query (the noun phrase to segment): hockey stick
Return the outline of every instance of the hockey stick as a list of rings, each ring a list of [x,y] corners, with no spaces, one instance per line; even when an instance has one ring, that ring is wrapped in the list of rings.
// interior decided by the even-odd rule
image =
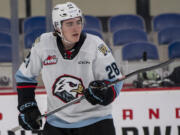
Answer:
[[[168,60],[162,63],[149,67],[137,70],[126,75],[125,75],[118,79],[109,83],[108,85],[107,83],[107,86],[100,89],[106,89],[104,88],[110,87],[121,81],[126,79],[134,75],[136,75],[142,72],[144,72],[152,70],[166,66],[174,61],[176,59],[171,59],[169,60]],[[79,102],[84,99],[86,98],[83,96],[81,96],[81,97],[70,102],[61,107],[58,108],[54,110],[40,116],[37,120],[38,121],[44,117],[46,117],[55,113],[61,110],[62,110],[67,107],[70,106],[75,103]],[[21,126],[18,126],[8,131],[8,135],[14,135],[14,132],[19,131],[17,130],[21,129]]]

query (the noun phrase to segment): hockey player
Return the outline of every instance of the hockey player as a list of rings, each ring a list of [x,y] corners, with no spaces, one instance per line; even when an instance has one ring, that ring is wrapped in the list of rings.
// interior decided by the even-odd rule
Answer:
[[[74,104],[73,105],[47,117],[44,127],[44,134],[47,135],[115,135],[115,129],[113,123],[111,112],[112,104],[111,104],[118,95],[122,87],[122,82],[118,83],[110,88],[100,89],[100,87],[106,86],[109,82],[121,77],[121,74],[111,53],[111,52],[102,40],[96,36],[82,32],[84,21],[81,10],[73,3],[69,2],[63,4],[59,4],[54,7],[52,13],[52,19],[55,32],[44,33],[36,40],[30,52],[30,53],[21,65],[15,76],[16,77],[18,97],[19,123],[25,130],[32,130],[39,129],[42,125],[42,121],[35,121],[41,115],[35,97],[35,89],[37,85],[36,77],[42,72],[42,77],[47,93],[47,110],[48,112],[62,106],[71,101],[84,95],[86,99]]]

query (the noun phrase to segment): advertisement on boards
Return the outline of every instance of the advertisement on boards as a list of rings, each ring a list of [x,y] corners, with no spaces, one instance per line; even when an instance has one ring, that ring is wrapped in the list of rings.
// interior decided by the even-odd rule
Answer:
[[[122,91],[118,97],[113,104],[113,112],[112,110],[117,135],[180,135],[180,106],[179,102],[180,94],[180,90],[157,90],[155,91]],[[0,135],[8,135],[8,130],[9,130],[19,125],[18,124],[17,97],[17,93],[1,93],[0,96]],[[36,94],[37,101],[42,114],[46,113],[46,105],[47,107],[46,98],[46,93]],[[41,131],[32,132],[28,131],[20,130],[16,132],[15,131],[14,135],[40,135]]]

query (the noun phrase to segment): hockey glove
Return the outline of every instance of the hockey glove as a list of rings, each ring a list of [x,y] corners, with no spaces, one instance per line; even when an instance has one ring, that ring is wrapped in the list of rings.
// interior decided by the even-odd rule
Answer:
[[[18,106],[18,108],[20,112],[19,116],[18,117],[19,123],[22,127],[23,128],[26,130],[32,130],[39,129],[42,125],[42,120],[37,121],[37,120],[41,115],[41,114],[37,106],[37,103],[35,102],[29,102],[27,103],[26,103],[20,106]]]
[[[99,80],[95,81],[94,81],[89,84],[88,88],[84,90],[84,95],[87,101],[91,103],[92,105],[101,104],[99,105],[104,105],[104,106],[109,104],[113,101],[116,96],[116,93],[113,86],[111,87],[105,88],[109,82],[104,80],[101,81]]]

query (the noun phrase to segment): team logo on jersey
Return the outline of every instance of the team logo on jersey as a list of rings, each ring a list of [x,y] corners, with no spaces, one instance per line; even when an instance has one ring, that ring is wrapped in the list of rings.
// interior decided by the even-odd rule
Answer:
[[[108,48],[103,44],[102,44],[98,46],[98,50],[103,53],[104,57],[105,56],[110,52],[109,48]]]
[[[51,57],[50,55],[44,60],[43,65],[47,65],[56,64],[58,59],[57,60],[56,55],[52,55]]]
[[[84,87],[83,83],[82,82],[80,78],[79,80],[79,78],[67,75],[63,75],[63,76],[58,77],[55,82],[52,88],[53,92],[53,96],[54,95],[64,102],[66,103],[71,101],[77,98],[78,98],[79,95],[83,95],[82,94]]]

